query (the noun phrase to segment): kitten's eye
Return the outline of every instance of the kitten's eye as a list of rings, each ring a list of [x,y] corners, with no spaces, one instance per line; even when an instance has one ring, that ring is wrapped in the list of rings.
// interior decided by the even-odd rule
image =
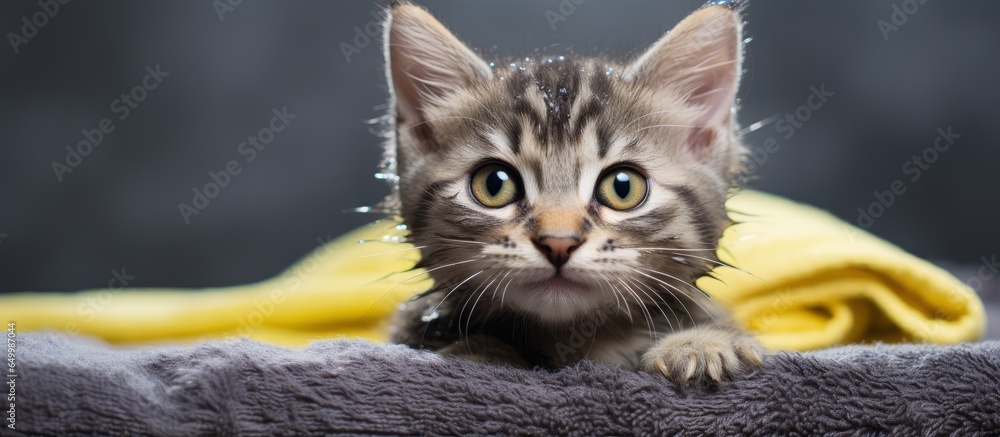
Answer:
[[[511,167],[501,164],[487,164],[476,171],[473,175],[471,182],[471,191],[476,200],[486,207],[499,208],[510,204],[520,199],[522,194],[517,174]]]
[[[632,209],[640,205],[646,199],[648,186],[645,177],[636,171],[625,167],[619,167],[606,172],[599,181],[594,195],[600,204],[619,211]]]

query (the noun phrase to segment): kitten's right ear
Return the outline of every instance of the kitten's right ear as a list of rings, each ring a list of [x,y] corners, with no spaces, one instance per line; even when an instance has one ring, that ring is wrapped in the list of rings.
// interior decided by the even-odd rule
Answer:
[[[714,131],[728,129],[732,126],[729,122],[739,84],[742,52],[742,20],[740,12],[743,3],[736,1],[717,1],[693,13],[683,20],[627,68],[623,75],[626,80],[641,80],[654,89],[669,87],[680,93],[696,108],[691,140],[692,149],[700,156],[709,156],[715,135]]]
[[[392,89],[394,110],[397,118],[397,129],[408,129],[425,152],[436,148],[428,111],[440,105],[445,95],[460,87],[491,78],[493,73],[488,64],[462,43],[439,22],[424,9],[405,2],[395,2],[390,7],[385,28],[385,53],[387,65],[387,77]]]

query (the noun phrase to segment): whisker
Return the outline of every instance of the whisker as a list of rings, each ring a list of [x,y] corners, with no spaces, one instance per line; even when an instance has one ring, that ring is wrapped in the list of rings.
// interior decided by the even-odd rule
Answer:
[[[643,275],[677,291],[689,299],[690,301],[699,306],[700,309],[714,319],[715,319],[714,313],[707,308],[698,300],[695,297],[664,281],[644,273],[636,269],[636,273]],[[711,296],[696,287],[669,274],[651,269],[639,267],[635,267],[638,269],[644,270],[663,275],[668,277],[680,283],[688,286],[700,293],[700,295],[711,300]],[[689,317],[694,320],[693,316],[688,312]]]
[[[692,284],[677,277],[661,271],[644,267],[633,267],[633,268],[647,271],[655,274],[659,274],[665,276],[678,282],[679,283],[690,287],[701,295],[710,299],[712,298],[706,293]],[[636,273],[645,274],[640,272]]]
[[[687,320],[694,320],[693,316],[685,304],[682,303],[680,297],[673,292],[677,290],[677,292],[693,301],[686,293],[678,288],[659,279],[645,274],[633,268],[634,272],[647,277],[667,287],[666,289],[662,290],[670,295],[675,301],[679,303],[687,316]],[[677,318],[678,325],[681,325],[681,321]]]
[[[606,275],[602,274],[602,278],[612,289],[616,295],[616,301],[619,294],[626,307],[626,313],[629,317],[630,325],[634,324],[634,320],[627,301],[623,293],[608,280]],[[618,309],[620,310],[620,303]]]
[[[461,119],[473,121],[489,128],[492,127],[487,123],[482,121],[471,117],[457,116],[443,116],[445,117],[440,117],[423,121],[415,124],[406,128],[408,131],[424,124],[425,124],[437,121],[451,119]]]
[[[683,256],[697,258],[723,266],[730,268],[753,277],[761,281],[773,286],[773,284],[766,280],[744,269],[740,268],[728,263],[718,260],[714,260],[693,255],[687,254],[681,254],[679,253],[674,255]]]
[[[688,248],[676,248],[654,247],[640,247],[620,246],[621,248],[626,249],[640,250],[651,251],[676,251],[680,252],[689,251],[716,251],[717,248],[694,249]]]
[[[496,308],[495,301],[495,297],[497,292],[505,279],[513,272],[512,268],[505,269],[506,273],[497,282],[493,292],[491,296],[489,309],[483,319],[483,324],[485,325],[488,318],[493,312]],[[473,312],[476,305],[474,303]]]
[[[439,308],[456,289],[468,281],[472,279],[488,269],[483,269],[471,275],[464,280],[460,282],[451,289],[441,300],[434,308],[432,312],[436,312]]]
[[[483,269],[471,275],[451,289],[437,304],[430,312],[430,314],[437,313],[440,307],[455,290],[466,282],[477,276],[485,271],[487,269]],[[430,327],[431,319],[425,322],[424,328],[424,332],[421,338],[421,346],[423,343],[426,332]],[[445,286],[441,289],[447,288],[449,286]],[[459,321],[460,324],[460,318]]]
[[[619,294],[616,290],[612,289],[612,293],[616,300],[616,312],[619,313],[621,312],[621,302],[619,299]],[[601,277],[601,279],[603,279],[607,282],[606,278],[604,278],[604,274],[602,273],[598,273]],[[610,283],[608,283],[608,284],[610,288]]]
[[[483,245],[483,246],[488,245],[488,243],[476,241],[468,240],[464,240],[448,238],[438,237],[437,240],[442,241],[464,244],[468,244]]]
[[[513,268],[509,268],[508,270],[507,268],[507,273],[501,278],[496,287],[491,297],[491,305],[495,300],[496,294],[499,289],[500,286],[507,277],[513,272]],[[513,278],[511,278],[512,282]],[[509,286],[509,281],[508,284]]]
[[[685,257],[694,258],[702,260],[721,266],[729,267],[742,272],[747,273],[746,271],[728,263],[716,259],[712,259],[695,255],[679,253],[670,253],[673,255]]]
[[[367,255],[359,257],[361,259],[392,254],[409,251],[413,250],[417,250],[425,248],[430,246],[417,246],[409,248],[397,250],[393,251]]]
[[[636,285],[644,287],[650,291],[654,296],[658,296],[660,301],[664,304],[674,317],[674,318],[678,325],[678,329],[682,327],[682,324],[679,317],[673,309],[671,305],[661,296],[657,292],[652,286],[636,279],[632,278]],[[659,304],[656,304],[660,311],[663,315],[666,322],[671,331],[675,331],[674,325],[670,322],[669,318],[663,311],[659,306]]]
[[[635,134],[644,130],[656,128],[661,127],[671,127],[690,128],[695,129],[701,126],[689,125],[662,124],[658,125],[653,125],[647,126],[640,128],[628,133],[626,136],[631,136]]]
[[[782,118],[782,114],[775,114],[764,119],[754,123],[736,132],[737,136],[741,137],[747,134],[757,130],[778,120]]]
[[[640,308],[647,322],[647,329],[651,336],[651,338],[655,338],[653,333],[655,330],[652,325],[653,325],[652,318],[651,314],[642,302],[637,293],[627,284],[620,278],[616,277],[617,280],[626,288],[633,297]]]
[[[514,278],[512,278],[505,287],[501,294],[501,302],[500,307],[503,308],[504,306],[505,296],[507,289],[510,285]],[[521,276],[517,279],[520,287],[523,283],[523,276]]]
[[[699,259],[717,265],[731,268],[741,273],[746,274],[767,284],[773,286],[774,284],[746,270],[720,260],[682,253],[672,253],[676,251],[664,248],[630,248],[648,253],[652,255],[662,255],[664,254],[654,253],[655,251],[660,250],[670,252],[669,255]]]
[[[433,268],[412,276],[398,283],[390,288],[377,299],[357,318],[352,327],[355,327],[371,309],[396,288],[417,277],[429,274],[432,271],[463,264],[478,261],[479,257],[474,259],[467,260],[440,266]],[[430,294],[437,290],[432,289],[416,294],[408,300],[412,301]]]
[[[641,116],[637,117],[619,129],[617,129],[618,134],[613,137],[611,141],[607,143],[612,144],[622,136],[619,132],[624,132],[625,129],[644,118],[652,116],[658,114],[676,112],[680,112],[684,110],[675,109],[673,110],[664,110],[651,112]]]
[[[502,272],[498,272],[488,278],[489,282],[477,288],[473,291],[463,305],[458,317],[459,323],[459,334],[462,335],[461,324],[461,317],[473,295],[481,288],[482,289],[475,301],[467,319],[465,335],[469,335],[470,331],[471,319],[474,313],[474,310],[481,298],[496,279]]]
[[[398,284],[394,286],[386,292],[391,291],[400,285],[420,276],[427,275],[432,272],[444,268],[460,265],[480,260],[481,256],[473,259],[447,264],[428,269],[422,272],[412,276],[404,280]]]
[[[641,292],[648,298],[649,298],[659,311],[667,322],[672,331],[674,327],[670,323],[666,313],[654,297],[639,287],[642,283],[634,278],[628,278],[631,283]],[[658,338],[656,335],[655,324],[653,330],[654,338]],[[653,293],[653,295],[658,295],[655,291],[649,288]]]

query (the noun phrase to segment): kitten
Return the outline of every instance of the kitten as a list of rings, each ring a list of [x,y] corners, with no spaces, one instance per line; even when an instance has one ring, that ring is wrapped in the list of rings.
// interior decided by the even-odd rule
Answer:
[[[762,363],[764,349],[692,283],[718,263],[714,248],[729,221],[723,204],[745,152],[735,132],[734,102],[741,71],[741,15],[738,7],[718,1],[693,13],[634,61],[626,64],[598,58],[553,57],[488,61],[478,57],[422,8],[404,2],[393,4],[387,14],[385,50],[395,126],[386,172],[398,174],[398,209],[410,231],[409,241],[421,248],[423,266],[435,280],[435,287],[410,301],[397,313],[390,335],[395,342],[483,361],[561,367],[586,358],[615,366],[663,374],[679,384],[718,385]]]

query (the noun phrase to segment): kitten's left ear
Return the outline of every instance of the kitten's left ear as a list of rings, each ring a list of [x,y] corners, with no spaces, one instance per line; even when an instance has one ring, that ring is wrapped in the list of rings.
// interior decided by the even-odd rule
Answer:
[[[423,151],[432,151],[436,146],[428,114],[428,110],[441,103],[445,95],[464,86],[491,78],[493,74],[491,68],[423,8],[404,2],[399,2],[391,7],[386,25],[385,38],[385,51],[389,82],[392,88],[396,113],[401,128],[409,129]]]
[[[640,80],[657,89],[669,87],[684,94],[688,100],[700,109],[695,124],[698,128],[727,127],[726,120],[734,103],[741,71],[741,33],[742,21],[737,7],[725,6],[707,6],[693,13],[683,20],[626,69],[623,77],[627,80]]]

